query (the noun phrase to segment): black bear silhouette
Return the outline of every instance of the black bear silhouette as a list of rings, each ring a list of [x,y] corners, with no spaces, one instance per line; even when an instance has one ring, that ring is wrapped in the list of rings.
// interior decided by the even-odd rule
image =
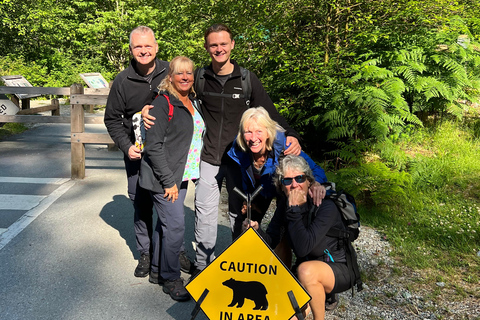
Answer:
[[[233,297],[232,301],[227,307],[232,307],[236,305],[238,309],[243,306],[245,299],[253,300],[255,304],[254,310],[268,310],[268,302],[266,296],[268,292],[263,284],[259,282],[255,281],[237,281],[231,278],[222,283],[223,285],[232,289],[233,291]]]

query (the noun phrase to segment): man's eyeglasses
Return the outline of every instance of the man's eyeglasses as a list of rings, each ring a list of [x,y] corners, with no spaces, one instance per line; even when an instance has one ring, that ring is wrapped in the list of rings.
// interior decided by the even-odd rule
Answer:
[[[281,183],[286,186],[288,186],[292,184],[293,180],[294,180],[298,183],[302,183],[306,181],[306,175],[299,175],[292,178],[285,178],[281,179]]]

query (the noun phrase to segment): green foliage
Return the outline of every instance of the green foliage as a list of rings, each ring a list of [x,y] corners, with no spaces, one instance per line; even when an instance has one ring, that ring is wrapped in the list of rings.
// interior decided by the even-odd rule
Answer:
[[[473,129],[451,121],[444,121],[436,126],[412,130],[408,135],[398,137],[396,143],[386,140],[377,146],[378,154],[366,154],[363,164],[353,167],[349,167],[329,174],[329,178],[357,197],[363,222],[383,230],[394,246],[397,254],[403,258],[405,264],[412,267],[431,267],[434,260],[437,268],[447,270],[452,267],[478,267],[480,262],[474,257],[480,249],[480,170],[480,142],[472,137]]]
[[[21,133],[27,130],[28,129],[24,124],[18,123],[9,123],[1,124],[0,122],[0,140],[1,140],[11,135]]]

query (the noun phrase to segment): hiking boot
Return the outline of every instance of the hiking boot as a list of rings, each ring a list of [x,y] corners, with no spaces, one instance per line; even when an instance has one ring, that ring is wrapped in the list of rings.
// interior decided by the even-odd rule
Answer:
[[[185,289],[183,279],[181,278],[177,278],[179,279],[171,280],[166,280],[163,287],[163,291],[171,296],[172,299],[178,301],[186,301],[190,299],[190,296],[187,290]]]
[[[135,277],[145,277],[149,274],[150,268],[150,257],[148,254],[142,253],[139,259],[138,264],[136,268],[134,273]]]
[[[156,272],[150,271],[149,276],[149,282],[155,284],[163,285],[165,283],[165,279],[158,274],[160,273]]]
[[[192,264],[185,253],[185,251],[181,251],[179,257],[181,271],[185,272],[186,273],[191,273],[192,271]]]
[[[338,305],[339,295],[336,293],[332,295],[328,294],[326,295],[325,308],[326,311],[331,311],[335,309]]]

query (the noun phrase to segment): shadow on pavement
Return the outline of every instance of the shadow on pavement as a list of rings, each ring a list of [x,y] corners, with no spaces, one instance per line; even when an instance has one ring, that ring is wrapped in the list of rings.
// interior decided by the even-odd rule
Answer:
[[[128,246],[134,257],[138,256],[135,239],[133,224],[133,208],[132,201],[124,195],[114,195],[113,200],[105,205],[100,212],[100,217],[110,226],[118,231],[120,236],[124,239],[127,246]]]

